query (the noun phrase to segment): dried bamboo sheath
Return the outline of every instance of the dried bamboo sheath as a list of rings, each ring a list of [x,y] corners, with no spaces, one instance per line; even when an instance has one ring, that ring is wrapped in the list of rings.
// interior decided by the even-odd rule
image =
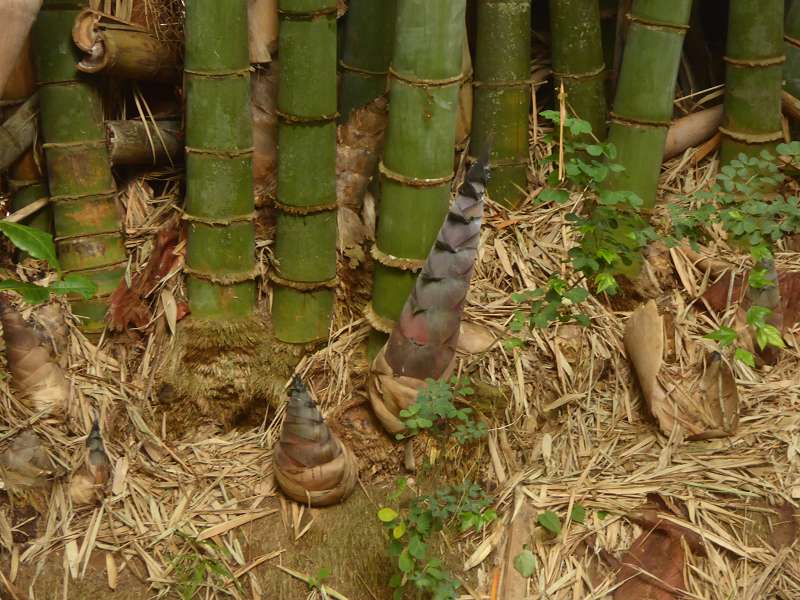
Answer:
[[[38,101],[38,96],[34,95],[36,87],[30,42],[29,39],[24,45],[15,66],[8,79],[3,96],[3,105],[9,108],[13,106],[18,107],[9,120],[2,126],[4,130],[12,119],[22,121],[24,126],[20,136],[13,144],[2,144],[3,149],[0,153],[0,171],[9,165],[9,184],[11,195],[11,210],[16,211],[48,195],[46,184],[40,165],[44,163],[44,158],[40,156],[40,150],[33,146],[36,132]],[[25,219],[23,224],[48,232],[52,231],[52,210],[48,205]],[[5,152],[13,149],[14,159],[10,155],[6,158]],[[21,156],[17,156],[16,151],[21,148]]]
[[[396,9],[396,0],[385,0],[378,2],[371,0],[350,0],[345,23],[343,55],[340,64],[341,78],[340,99],[340,116],[343,122],[348,119],[351,111],[367,104],[377,97],[386,93],[388,69],[391,58],[394,36]]]
[[[96,296],[90,300],[72,299],[73,312],[84,319],[81,326],[89,333],[103,330],[108,298],[116,287],[124,271],[126,253],[120,229],[119,213],[115,203],[116,186],[112,176],[103,123],[102,104],[96,91],[74,67],[80,57],[71,39],[72,26],[80,8],[77,3],[60,0],[47,0],[34,27],[33,33],[41,112],[41,129],[47,164],[49,186],[53,208],[57,250],[63,270],[87,276],[97,284]]]
[[[607,127],[606,123],[607,111],[605,92],[605,70],[598,0],[550,0],[550,15],[552,38],[552,55],[556,89],[563,83],[566,94],[566,100],[569,112],[591,124],[594,135],[601,139],[605,139]]]
[[[289,343],[305,343],[327,338],[333,306],[336,265],[337,206],[336,199],[336,0],[281,0],[279,4],[280,18],[279,53],[281,62],[278,101],[279,128],[278,133],[279,146],[277,200],[275,204],[278,210],[275,250],[276,268],[271,274],[274,285],[272,313],[276,338]]]
[[[731,0],[728,27],[728,39],[725,58],[726,66],[726,83],[723,125],[719,128],[722,135],[720,159],[723,164],[735,158],[739,153],[756,154],[762,150],[771,148],[783,137],[781,118],[781,88],[784,58],[783,26],[784,0]]]
[[[250,316],[255,306],[255,244],[252,157],[252,127],[250,115],[250,73],[246,0],[238,0],[222,3],[215,0],[188,0],[186,19],[186,52],[184,76],[186,99],[186,197],[184,218],[188,224],[186,267],[189,302],[193,317],[200,319],[236,319]]]
[[[482,156],[490,145],[494,176],[489,186],[489,194],[495,201],[512,206],[526,196],[529,162],[528,139],[528,126],[531,101],[530,66],[531,28],[531,0],[480,0],[478,4],[473,116],[473,128],[470,151],[472,156]]]
[[[458,94],[462,76],[462,54],[465,31],[465,0],[443,0],[435,3],[425,0],[399,0],[396,39],[391,70],[390,119],[383,161],[380,166],[382,193],[376,243],[372,253],[376,259],[371,309],[367,313],[373,326],[388,334],[393,321],[397,319],[447,212],[453,171],[452,153],[454,146]]]
[[[609,177],[606,186],[610,189],[636,192],[648,208],[654,206],[667,131],[672,119],[674,94],[683,41],[691,12],[692,0],[677,0],[673,2],[663,2],[659,0],[634,0],[609,131],[609,140],[617,147],[618,155],[616,162],[625,167],[624,171]]]

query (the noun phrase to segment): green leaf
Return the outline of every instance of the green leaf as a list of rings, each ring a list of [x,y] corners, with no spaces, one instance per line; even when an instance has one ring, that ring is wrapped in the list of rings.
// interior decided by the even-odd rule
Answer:
[[[590,144],[586,146],[586,151],[590,156],[597,157],[601,156],[604,152],[604,148],[600,145],[594,144]]]
[[[396,511],[388,507],[384,507],[379,510],[377,514],[380,521],[384,523],[390,523],[396,519],[399,515]]]
[[[734,354],[734,358],[749,366],[752,368],[755,368],[755,360],[753,354],[743,348],[737,348]]]
[[[516,571],[522,576],[529,579],[533,574],[537,566],[536,558],[530,550],[526,548],[515,557],[513,565]]]
[[[412,536],[409,542],[408,551],[415,559],[421,560],[425,557],[427,550],[427,545],[422,542],[421,538],[417,535],[412,535]]]
[[[393,537],[396,539],[400,539],[405,533],[407,529],[405,522],[401,522],[395,526],[392,532]]]
[[[606,511],[600,510],[602,511],[598,511],[597,514],[598,517],[601,521],[608,517],[609,513]]]
[[[47,288],[24,282],[13,280],[2,280],[0,283],[0,290],[11,290],[19,293],[28,304],[39,304],[48,300],[49,296],[49,291]]]
[[[729,327],[724,326],[705,335],[704,337],[718,342],[721,346],[725,347],[734,343],[737,338],[737,334],[735,330]]]
[[[408,551],[407,549],[402,552],[398,558],[398,567],[402,573],[409,573],[413,570],[414,566],[414,561],[409,555]]]
[[[759,346],[762,350],[768,346],[779,348],[784,348],[785,346],[780,331],[774,326],[770,324],[766,324],[756,329],[756,340]]]
[[[85,299],[89,299],[97,292],[97,284],[86,277],[81,275],[69,274],[59,281],[53,282],[50,286],[50,290],[59,295],[74,294],[79,294]]]
[[[541,202],[554,202],[558,204],[566,203],[570,199],[570,195],[567,190],[559,189],[546,188],[537,196],[537,200]]]
[[[586,510],[580,504],[576,503],[573,506],[571,513],[571,520],[578,523],[583,524],[586,518]]]
[[[589,293],[585,288],[581,287],[575,287],[565,293],[564,296],[570,300],[574,304],[580,304],[588,299]]]
[[[543,527],[555,535],[559,535],[561,531],[561,525],[560,520],[554,512],[550,511],[544,511],[538,515],[537,522]]]
[[[34,258],[47,261],[52,268],[60,271],[60,266],[56,254],[53,239],[50,234],[32,227],[6,221],[0,221],[0,231],[5,234],[16,247],[25,252]]]
[[[617,287],[617,283],[613,275],[609,273],[599,273],[595,278],[595,282],[597,286],[597,292],[600,293],[607,291],[612,294],[616,291]]]

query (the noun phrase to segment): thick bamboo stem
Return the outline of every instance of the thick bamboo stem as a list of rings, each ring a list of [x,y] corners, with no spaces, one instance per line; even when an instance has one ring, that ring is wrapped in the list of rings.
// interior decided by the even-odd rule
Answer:
[[[644,207],[651,207],[655,204],[657,189],[667,132],[672,120],[675,88],[683,41],[691,13],[692,0],[680,0],[667,3],[656,0],[634,0],[610,125],[608,140],[616,146],[618,155],[615,161],[626,169],[609,177],[605,185],[607,189],[630,191],[636,193],[644,202]]]
[[[590,123],[594,134],[598,139],[605,139],[607,127],[607,111],[605,93],[605,68],[603,52],[599,5],[598,0],[550,0],[550,16],[552,39],[552,56],[554,72],[554,83],[558,91],[562,83],[565,89],[568,112]]]
[[[345,22],[343,54],[340,62],[341,76],[341,87],[339,103],[342,121],[347,121],[352,110],[364,106],[377,97],[386,93],[388,68],[391,59],[394,36],[396,9],[396,0],[385,0],[378,2],[371,0],[350,0]]]
[[[781,115],[781,99],[783,67],[785,61],[783,33],[784,0],[731,0],[728,27],[728,36],[725,60],[726,64],[726,84],[723,122],[720,130],[722,137],[720,160],[724,165],[741,153],[756,154],[765,149],[770,149],[783,138]]]
[[[186,266],[188,298],[193,319],[230,321],[251,317],[255,306],[255,242],[252,156],[252,124],[250,114],[250,71],[247,23],[247,0],[233,0],[222,3],[215,0],[188,0],[185,29],[186,49],[184,76],[186,100],[186,196],[184,219],[188,226]]]
[[[279,54],[281,62],[278,98],[279,130],[278,185],[275,205],[278,209],[275,255],[277,264],[271,275],[274,285],[272,312],[275,335],[281,342],[304,343],[328,338],[333,305],[336,270],[337,203],[336,196],[336,43],[336,0],[280,0]]]
[[[75,67],[79,55],[71,40],[72,26],[80,8],[79,3],[60,0],[46,0],[33,31],[36,69],[39,85],[41,135],[46,156],[49,186],[53,211],[57,250],[62,270],[87,276],[98,286],[95,296],[91,300],[71,299],[73,313],[83,319],[82,326],[87,333],[97,333],[103,329],[108,300],[123,274],[126,262],[126,253],[120,229],[120,216],[115,202],[116,186],[111,171],[102,118],[102,105],[97,91],[85,82]]]
[[[388,333],[399,315],[447,212],[453,171],[453,155],[458,98],[463,62],[462,52],[465,33],[465,0],[399,0],[396,38],[391,69],[390,118],[383,161],[380,165],[382,192],[376,242],[372,253],[376,260],[372,302],[367,312],[371,323],[377,330]]]
[[[530,66],[531,31],[531,0],[478,0],[478,6],[473,115],[473,127],[470,150],[472,157],[481,156],[491,147],[493,174],[489,187],[489,197],[510,207],[518,203],[526,196],[529,163],[528,140],[528,128],[531,99]]]
[[[784,33],[786,60],[784,67],[785,90],[795,97],[800,97],[800,0],[791,0],[786,16]]]
[[[158,39],[148,32],[133,25],[117,21],[111,17],[93,10],[86,10],[78,15],[73,27],[73,41],[86,54],[78,63],[77,68],[82,72],[94,74],[98,73],[130,80],[174,81],[178,75],[178,56],[174,45]]]

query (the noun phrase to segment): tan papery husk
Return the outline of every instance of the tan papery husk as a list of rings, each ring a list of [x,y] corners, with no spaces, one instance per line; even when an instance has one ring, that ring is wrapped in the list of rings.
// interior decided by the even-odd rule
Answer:
[[[732,371],[718,354],[684,368],[664,363],[665,342],[664,319],[659,315],[655,302],[651,300],[634,311],[626,325],[624,340],[626,351],[632,363],[647,406],[665,435],[671,435],[676,425],[680,425],[685,431],[688,439],[705,439],[728,436],[734,433],[738,424],[738,393]]]

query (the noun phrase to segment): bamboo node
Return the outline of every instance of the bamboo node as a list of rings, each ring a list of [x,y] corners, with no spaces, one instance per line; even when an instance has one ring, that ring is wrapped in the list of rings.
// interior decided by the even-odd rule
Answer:
[[[800,48],[800,39],[795,38],[787,34],[784,35],[784,40],[789,44],[797,48]]]
[[[640,17],[631,13],[626,13],[626,19],[631,23],[637,23],[644,26],[655,29],[662,29],[670,31],[674,31],[684,35],[691,27],[687,24],[673,23],[669,22],[653,20]]]
[[[97,198],[98,200],[107,199],[113,199],[116,194],[116,189],[109,189],[111,190],[87,192],[80,194],[68,194],[52,195],[50,199],[52,203],[79,201],[91,198]]]
[[[771,57],[760,59],[735,59],[727,56],[723,56],[724,62],[733,66],[746,68],[751,67],[755,68],[762,67],[766,67],[780,65],[785,63],[786,59],[785,55],[775,57]]]
[[[417,259],[398,257],[388,254],[380,250],[376,243],[371,248],[370,252],[373,258],[384,266],[409,271],[417,271],[421,270],[425,263],[425,259]]]
[[[390,65],[388,73],[390,77],[404,82],[415,87],[425,88],[436,87],[446,87],[460,84],[467,79],[468,74],[464,72],[450,78],[442,79],[431,79],[417,78],[400,74]]]
[[[560,79],[573,79],[577,80],[584,79],[588,79],[603,75],[607,66],[602,62],[600,66],[590,71],[579,73],[564,73],[553,70],[553,76]]]
[[[73,235],[57,236],[53,238],[56,243],[67,241],[78,240],[84,238],[90,239],[107,236],[120,236],[120,229],[115,229],[113,230],[109,230],[89,233],[85,233]]]
[[[268,271],[268,278],[274,283],[283,287],[291,288],[300,291],[312,291],[320,289],[335,289],[338,283],[338,278],[336,277],[323,281],[317,282],[301,282],[287,279],[280,276],[274,271]]]
[[[337,120],[340,115],[338,111],[327,115],[311,116],[306,116],[296,115],[284,112],[279,109],[276,109],[276,113],[280,119],[288,123],[305,124],[325,123]]]
[[[232,149],[228,150],[199,148],[187,146],[184,147],[187,154],[207,155],[222,158],[230,158],[230,159],[251,157],[255,151],[253,146],[243,149]]]
[[[210,226],[227,226],[241,222],[251,222],[255,220],[256,216],[256,212],[254,211],[247,214],[224,218],[214,218],[204,217],[183,212],[181,219],[188,222],[199,223]]]
[[[95,140],[85,140],[69,142],[57,142],[42,143],[42,148],[46,149],[72,148],[89,147],[99,147],[106,146],[107,142],[106,139],[97,139]]]
[[[335,200],[331,203],[305,206],[289,205],[281,202],[276,198],[272,198],[271,201],[274,207],[282,212],[294,215],[303,216],[324,212],[336,211],[338,208],[338,204]]]
[[[383,161],[380,161],[379,166],[380,173],[389,179],[408,186],[421,188],[432,187],[436,187],[450,183],[454,177],[454,172],[446,176],[435,178],[421,178],[409,177],[396,172],[386,167]]]
[[[210,282],[211,283],[221,285],[233,285],[250,281],[254,281],[257,277],[259,273],[257,267],[250,271],[244,273],[223,275],[208,273],[198,270],[192,268],[184,264],[183,270],[187,275]]]
[[[475,88],[481,87],[490,88],[512,88],[544,85],[545,81],[541,81],[531,78],[528,79],[520,80],[503,80],[483,81],[473,80],[471,85]]]
[[[372,328],[378,331],[390,335],[397,322],[377,314],[370,300],[365,307],[363,313],[365,318]]]
[[[383,77],[389,74],[389,70],[375,71],[366,69],[346,64],[343,59],[339,61],[339,67],[343,70],[355,73],[368,76]]]
[[[668,128],[671,124],[671,120],[659,121],[661,120],[653,120],[623,116],[611,111],[609,113],[609,117],[612,122],[616,122],[623,125],[629,125],[641,127],[659,127]]]
[[[720,133],[734,140],[748,144],[760,144],[782,140],[784,135],[782,130],[762,134],[739,132],[721,126],[718,128]]]
[[[184,74],[201,78],[212,79],[220,79],[232,77],[241,77],[248,76],[253,69],[248,65],[247,67],[236,69],[213,71],[209,71],[184,68]]]
[[[120,261],[115,261],[107,264],[103,264],[90,268],[66,269],[62,272],[66,274],[71,273],[97,273],[109,270],[113,268],[126,266],[128,263],[127,259]],[[109,292],[104,294],[97,294],[91,297],[93,299],[100,299],[110,297],[114,292]],[[83,236],[86,237],[93,237],[91,236]]]
[[[279,8],[278,10],[279,18],[287,20],[308,21],[323,17],[336,16],[339,8],[335,5],[328,7],[322,8],[312,11],[293,11]]]

